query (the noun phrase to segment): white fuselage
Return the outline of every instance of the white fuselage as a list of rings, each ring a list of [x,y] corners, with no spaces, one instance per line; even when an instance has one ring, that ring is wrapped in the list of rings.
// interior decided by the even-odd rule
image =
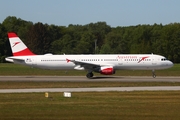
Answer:
[[[7,61],[30,66],[39,68],[48,69],[54,69],[58,70],[65,69],[70,69],[85,70],[80,68],[79,68],[72,62],[68,62],[67,59],[72,60],[78,61],[86,64],[95,64],[101,66],[101,67],[106,66],[111,66],[115,69],[114,70],[126,69],[133,70],[149,70],[164,69],[169,68],[173,66],[173,63],[165,58],[165,57],[159,55],[147,54],[116,54],[110,55],[106,54],[100,55],[54,55],[49,54],[45,55],[40,55],[24,56],[20,56],[10,57],[6,58]]]

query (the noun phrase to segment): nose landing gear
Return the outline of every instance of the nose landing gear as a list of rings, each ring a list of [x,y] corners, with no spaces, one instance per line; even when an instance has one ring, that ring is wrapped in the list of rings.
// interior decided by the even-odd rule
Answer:
[[[155,78],[156,78],[155,70],[152,70],[152,77]]]

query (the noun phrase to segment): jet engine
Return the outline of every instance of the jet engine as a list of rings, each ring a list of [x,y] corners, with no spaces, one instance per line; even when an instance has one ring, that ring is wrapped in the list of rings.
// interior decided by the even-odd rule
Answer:
[[[101,67],[100,69],[100,73],[104,75],[110,75],[115,74],[115,71],[113,67]]]

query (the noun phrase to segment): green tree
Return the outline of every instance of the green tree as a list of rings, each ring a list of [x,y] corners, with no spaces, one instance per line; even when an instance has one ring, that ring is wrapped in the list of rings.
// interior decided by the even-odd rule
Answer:
[[[77,43],[75,47],[74,52],[77,54],[94,54],[94,46],[93,35],[90,33],[86,32],[82,34],[81,37],[81,38]]]
[[[72,39],[72,37],[68,34],[65,35],[60,39],[53,42],[52,43],[52,50],[53,50],[55,54],[63,54],[63,53],[67,54],[71,54],[75,51],[73,51],[74,47],[75,49],[76,41]]]
[[[37,23],[33,25],[32,25],[28,32],[27,33],[26,41],[25,41],[28,47],[36,54],[42,54],[49,53],[50,49],[51,41],[50,36],[48,32],[48,26],[46,23],[45,25],[41,23]]]
[[[5,28],[7,32],[14,32],[18,34],[23,40],[26,36],[26,34],[30,27],[31,25],[32,27],[33,23],[28,21],[23,20],[19,18],[17,18],[14,16],[9,16],[2,22],[4,23],[2,23]]]
[[[12,55],[12,54],[9,43],[7,36],[7,33],[5,28],[3,24],[0,23],[0,37],[1,35],[0,40],[0,62],[5,62],[5,57],[8,56]]]
[[[95,38],[97,41],[97,48],[100,48],[100,50],[102,46],[105,42],[105,38],[107,34],[111,31],[111,27],[110,26],[105,23],[107,22],[99,22],[95,23],[91,23],[86,25],[85,26],[89,32],[90,33],[94,36],[93,37],[92,41],[94,42]]]

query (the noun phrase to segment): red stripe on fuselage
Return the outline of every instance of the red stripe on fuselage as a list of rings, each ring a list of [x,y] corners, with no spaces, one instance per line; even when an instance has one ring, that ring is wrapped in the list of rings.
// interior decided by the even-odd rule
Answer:
[[[14,55],[12,56],[22,56],[35,55],[35,54],[31,52],[28,48],[27,48],[23,50],[12,54]]]

